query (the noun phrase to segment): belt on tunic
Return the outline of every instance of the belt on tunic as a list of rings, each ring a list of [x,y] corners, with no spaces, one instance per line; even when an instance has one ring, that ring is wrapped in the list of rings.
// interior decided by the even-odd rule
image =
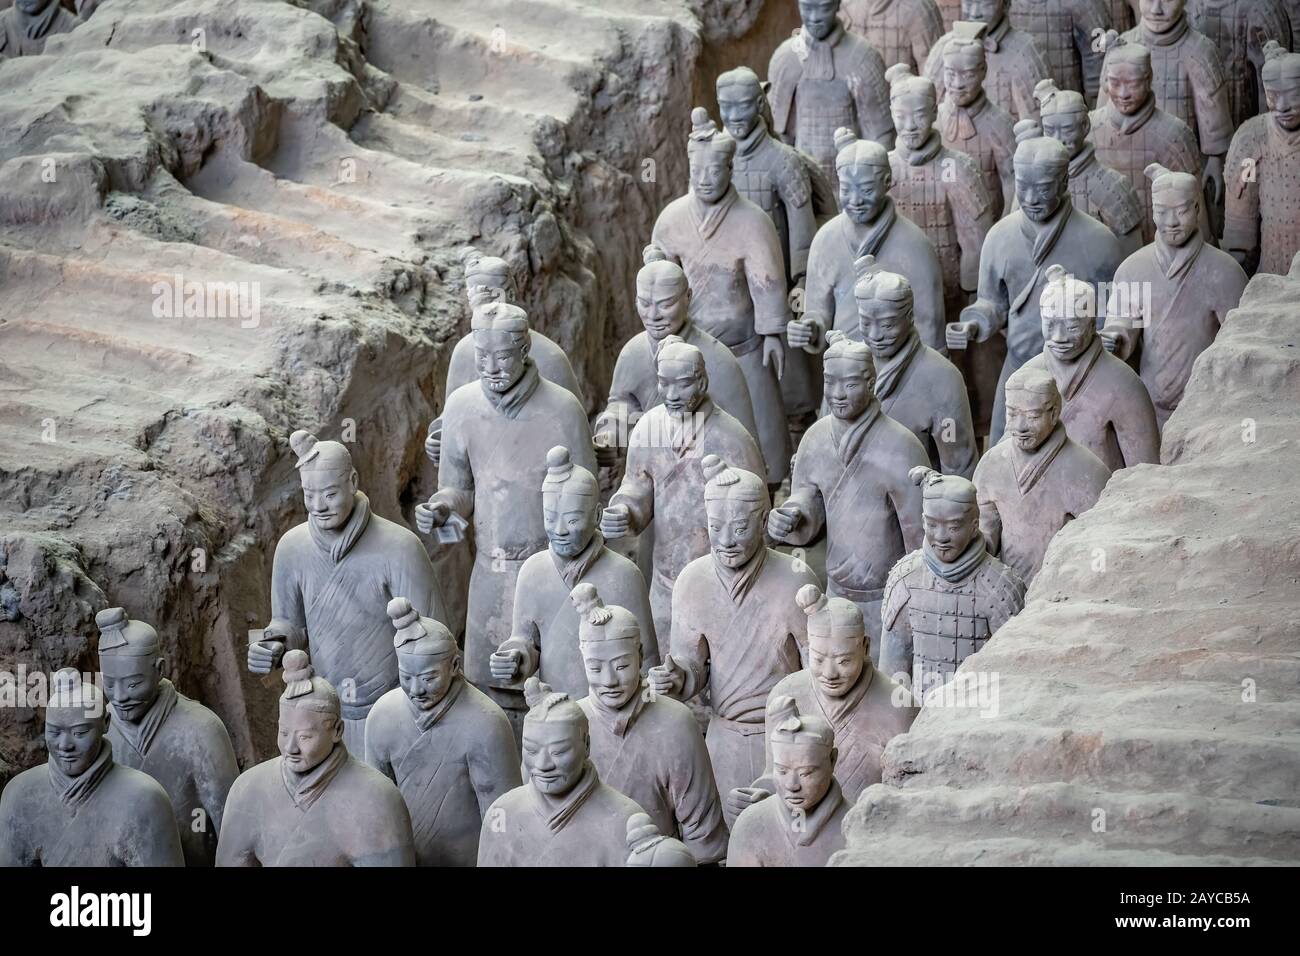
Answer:
[[[836,592],[833,596],[841,597],[856,603],[865,603],[882,600],[884,588],[864,589],[847,587],[835,579],[834,583]]]
[[[738,357],[758,350],[762,345],[763,339],[763,335],[756,335],[750,339],[737,345],[728,346],[734,355]]]
[[[765,728],[764,721],[739,721],[715,715],[710,719],[723,729],[746,737],[764,733]]]

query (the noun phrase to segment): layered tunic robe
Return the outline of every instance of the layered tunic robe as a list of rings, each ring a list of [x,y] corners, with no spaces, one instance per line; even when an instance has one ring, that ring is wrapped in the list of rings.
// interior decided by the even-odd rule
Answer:
[[[732,832],[727,863],[728,867],[824,867],[833,853],[844,848],[846,843],[842,828],[844,819],[850,807],[838,782],[832,782],[830,789],[811,813],[795,815],[778,795],[747,807],[738,818]]]
[[[414,706],[401,687],[388,692],[375,706],[366,728],[366,762],[396,783],[410,814],[417,865],[422,866],[476,866],[481,821],[491,803],[521,783],[519,754],[508,717],[487,696],[458,676],[442,701],[426,712]]]
[[[987,74],[984,83],[985,92],[991,100],[1011,115],[1014,120],[1039,118],[1039,107],[1034,96],[1034,87],[1049,76],[1048,67],[1030,35],[1013,27],[1008,16],[1004,15],[997,24],[989,28],[982,39],[986,50]],[[925,74],[934,84],[941,102],[946,90],[943,78],[943,50],[954,34],[950,31],[939,39],[930,53],[925,66]]]

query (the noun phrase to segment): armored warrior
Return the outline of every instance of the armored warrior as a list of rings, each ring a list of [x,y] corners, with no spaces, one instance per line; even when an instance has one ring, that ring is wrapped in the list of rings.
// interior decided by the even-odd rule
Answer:
[[[990,99],[1017,120],[1024,118],[1037,118],[1037,105],[1033,96],[1034,86],[1049,75],[1047,65],[1030,35],[1012,25],[1008,12],[1009,0],[961,0],[962,16],[936,44],[926,62],[925,73],[934,83],[941,98],[945,92],[943,48],[955,37],[976,38],[974,27],[958,27],[961,21],[985,23],[985,32],[978,38],[986,50],[987,72],[984,88]]]
[[[711,712],[706,741],[720,794],[748,784],[761,774],[763,766],[763,706],[770,691],[780,678],[801,669],[806,623],[791,598],[803,584],[816,584],[816,578],[803,562],[765,546],[764,532],[770,507],[767,489],[760,477],[709,454],[702,463],[708,480],[704,493],[711,554],[695,559],[683,569],[674,586],[670,651],[647,675],[651,692],[686,701],[708,688]]]
[[[76,15],[62,8],[60,0],[15,0],[13,6],[0,12],[0,59],[39,55],[43,52],[46,40],[51,36],[72,31],[81,21]]]
[[[645,811],[632,800],[602,782],[590,754],[589,722],[586,712],[564,693],[555,692],[534,675],[526,682],[525,695],[529,708],[523,726],[523,764],[528,781],[497,799],[485,815],[480,836],[478,862],[479,867],[520,866],[598,867],[626,865],[628,822]]]
[[[1090,103],[1097,99],[1103,54],[1095,42],[1111,25],[1102,0],[1010,0],[1009,17],[1014,26],[1031,36],[1037,49],[1042,55],[1048,68],[1048,76],[1058,88],[1083,94]]]
[[[1151,216],[1150,187],[1144,171],[1152,162],[1202,178],[1202,159],[1195,135],[1185,123],[1158,107],[1152,88],[1152,75],[1149,51],[1142,45],[1125,41],[1122,37],[1111,36],[1107,42],[1103,76],[1107,102],[1090,115],[1090,138],[1101,164],[1122,174],[1133,188],[1138,198],[1142,218],[1141,225],[1143,242],[1150,243],[1155,235],[1155,226]],[[1209,221],[1207,217],[1203,223],[1209,235]]]
[[[885,415],[873,391],[876,377],[871,350],[834,332],[824,356],[825,398],[831,414],[815,423],[802,438],[789,497],[767,520],[768,533],[774,540],[797,546],[807,545],[825,529],[828,538],[826,565],[830,593],[854,601],[862,610],[869,634],[878,637],[881,592],[889,569],[903,554],[921,544],[920,493],[906,477],[910,468],[930,462],[924,446],[908,428]]]
[[[925,693],[946,683],[965,659],[982,648],[1004,623],[1024,608],[1025,584],[1018,574],[989,552],[980,529],[980,513],[976,486],[962,477],[942,475],[928,468],[914,469],[912,479],[922,486],[925,533],[924,544],[901,559],[890,572],[883,609],[883,634],[880,669],[906,681],[921,704]]]
[[[465,680],[461,667],[461,652],[446,626],[415,611],[406,598],[398,596],[386,607],[393,624],[401,687],[388,692],[376,704],[366,726],[365,762],[396,782],[410,814],[417,866],[475,866],[479,836],[483,815],[497,798],[521,784],[519,754],[508,717],[495,703]]]
[[[1228,313],[1237,306],[1247,281],[1246,274],[1230,254],[1207,243],[1200,230],[1203,197],[1198,179],[1188,174],[1173,172],[1155,164],[1147,169],[1152,182],[1152,201],[1159,228],[1154,242],[1125,260],[1116,272],[1102,338],[1121,358],[1128,359],[1141,341],[1140,375],[1153,401],[1161,428],[1180,402],[1197,356],[1212,343]],[[1134,293],[1149,288],[1149,297]]]
[[[1020,368],[1006,382],[1006,428],[1009,439],[992,446],[975,469],[974,482],[978,492],[979,524],[989,549],[1029,585],[1037,572],[1051,538],[1068,522],[1094,506],[1111,474],[1095,454],[1070,440],[1060,417],[1062,400],[1054,380],[1040,368]]]
[[[717,863],[725,857],[728,837],[708,751],[695,716],[687,706],[671,698],[643,693],[641,623],[625,607],[605,604],[598,589],[588,582],[576,587],[570,597],[580,616],[579,640],[590,693],[578,702],[589,720],[591,760],[606,783],[644,808],[659,834],[680,839],[698,864]]]
[[[409,812],[396,785],[389,779],[348,752],[339,697],[332,685],[316,675],[305,651],[294,649],[284,655],[285,690],[280,699],[278,734],[280,755],[257,765],[242,774],[231,788],[217,850],[217,866],[235,867],[414,866],[416,860]]]
[[[0,867],[36,867],[185,866],[172,804],[162,786],[148,774],[114,763],[112,743],[106,737],[105,701],[99,689],[71,668],[55,673],[45,715],[45,740],[49,755],[47,764],[33,767],[13,777],[0,793]]]
[[[1221,56],[1225,69],[1230,113],[1234,128],[1261,112],[1265,99],[1262,81],[1265,44],[1274,40],[1284,49],[1291,49],[1292,27],[1282,0],[1192,0],[1187,9],[1191,27],[1206,36]]]
[[[884,75],[886,65],[879,54],[866,39],[846,31],[837,17],[841,0],[798,0],[801,28],[780,44],[769,61],[768,72],[775,133],[814,159],[834,185],[835,181],[835,160],[834,131],[845,126],[860,136],[892,148],[894,135],[888,111],[888,92]]]
[[[985,188],[991,201],[993,222],[1000,218],[1014,199],[1012,157],[1015,149],[1014,122],[1009,113],[989,99],[984,90],[987,68],[986,54],[981,38],[986,26],[981,23],[961,22],[943,49],[943,82],[945,91],[937,114],[944,147],[969,155],[981,168]]]
[[[761,208],[739,195],[732,181],[732,159],[737,144],[726,132],[719,130],[701,107],[692,112],[693,127],[688,144],[691,179],[690,192],[665,206],[654,227],[652,242],[685,271],[691,290],[689,313],[692,322],[729,347],[739,361],[747,381],[769,483],[781,483],[788,473],[790,447],[786,418],[778,382],[784,368],[786,327],[790,317],[780,241],[771,219]]]
[[[948,326],[948,346],[954,349],[964,348],[969,340],[983,342],[1005,329],[1008,347],[991,416],[990,445],[1001,439],[1005,419],[1003,386],[1010,374],[1043,349],[1039,303],[1049,264],[1062,264],[1071,273],[1095,284],[1110,282],[1121,258],[1118,241],[1106,226],[1072,206],[1068,189],[1069,151],[1056,139],[1037,137],[1021,141],[1014,158],[1017,198],[1020,208],[996,224],[988,234],[980,263],[979,299],[961,313],[961,320]]]
[[[1095,146],[1089,140],[1091,125],[1088,109],[1081,95],[1075,92],[1058,90],[1053,82],[1047,79],[1035,90],[1041,109],[1041,128],[1030,121],[1023,121],[1015,128],[1027,135],[1046,135],[1062,143],[1070,154],[1068,171],[1070,196],[1073,206],[1105,224],[1119,241],[1122,256],[1127,256],[1143,246],[1142,222],[1144,214],[1137,194],[1126,175],[1103,164],[1098,160]]]
[[[209,867],[214,864],[217,841],[228,792],[239,772],[229,734],[220,719],[206,707],[178,693],[171,681],[162,676],[164,661],[157,631],[144,621],[129,620],[123,608],[108,608],[95,615],[100,634],[98,646],[105,691],[114,711],[106,735],[118,765],[145,772],[161,784],[169,796],[187,867]]]
[[[1228,163],[1232,173],[1228,190],[1223,246],[1247,271],[1286,275],[1300,246],[1300,54],[1289,54],[1270,40],[1262,73],[1268,112],[1248,120],[1235,135]]]
[[[425,546],[412,531],[373,513],[367,496],[359,490],[359,478],[346,445],[321,440],[301,429],[290,436],[309,520],[287,531],[276,547],[272,571],[271,620],[248,649],[248,669],[255,674],[271,673],[288,649],[306,649],[321,674],[341,691],[341,710],[346,741],[358,754],[363,752],[365,719],[373,704],[388,690],[397,686],[397,664],[391,641],[391,627],[384,609],[393,594],[406,594],[421,611],[437,618],[443,615],[441,596]]]
[[[580,582],[588,582],[632,613],[637,621],[643,662],[647,667],[659,661],[656,634],[643,574],[631,560],[607,548],[598,527],[601,512],[600,489],[594,475],[572,462],[567,448],[555,447],[547,453],[547,470],[541,489],[548,548],[525,560],[517,581],[511,634],[490,657],[489,666],[494,684],[521,688],[520,681],[536,673],[549,685],[577,700],[587,692],[587,678],[579,645],[580,618],[569,597]]]
[[[761,801],[747,808],[737,820],[731,838],[728,867],[824,867],[832,854],[846,845],[841,826],[849,805],[834,774],[838,758],[835,734],[829,721],[816,713],[802,713],[792,697],[779,697],[771,701],[767,714],[772,753],[773,778],[778,798]]]
[[[1095,454],[1112,472],[1141,463],[1159,464],[1160,436],[1153,403],[1138,374],[1123,361],[1106,350],[1096,331],[1096,290],[1068,275],[1062,267],[1053,265],[1047,269],[1047,284],[1039,301],[1045,350],[1025,364],[1050,373],[1062,398],[1061,421],[1072,440]]]
[[[820,325],[854,336],[858,335],[854,261],[870,254],[881,267],[911,275],[914,291],[914,320],[922,340],[932,348],[943,349],[944,306],[942,269],[932,243],[919,226],[900,213],[889,193],[893,180],[888,153],[877,143],[857,139],[846,129],[841,130],[837,141],[841,146],[836,160],[839,173],[839,193],[842,212],[820,228],[811,248],[805,301],[808,315],[817,317]]]
[[[923,70],[929,51],[945,31],[944,18],[934,0],[846,0],[842,5],[841,16],[849,30],[865,38],[880,54],[886,67],[900,62],[906,64],[919,74]]]

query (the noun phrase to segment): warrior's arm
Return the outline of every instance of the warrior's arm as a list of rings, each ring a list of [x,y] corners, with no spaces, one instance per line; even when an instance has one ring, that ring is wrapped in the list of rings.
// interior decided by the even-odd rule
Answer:
[[[661,661],[658,636],[655,629],[653,616],[648,597],[648,589],[640,569],[633,567],[634,586],[631,593],[623,599],[627,610],[631,611],[638,623],[641,637],[642,657],[641,671],[643,676],[650,667],[658,665]]]
[[[641,441],[633,440],[628,449],[625,473],[619,488],[610,498],[609,506],[624,505],[629,511],[629,533],[638,534],[652,523],[654,516],[654,482],[648,469],[649,451]]]
[[[1160,433],[1154,406],[1146,387],[1140,380],[1134,383],[1134,394],[1128,427],[1121,429],[1113,421],[1125,468],[1142,463],[1158,464],[1160,459]]]
[[[980,513],[979,522],[980,531],[984,535],[989,552],[996,557],[1000,552],[1002,524],[995,499],[986,493],[980,482],[976,479],[977,495],[977,501]],[[978,469],[975,477],[978,479]]]
[[[138,850],[130,865],[158,867],[185,867],[185,862],[172,806],[165,791],[158,785],[155,792],[148,793],[135,803],[136,810],[142,820],[148,820],[147,834],[143,840],[137,839],[132,841]]]
[[[0,792],[0,867],[6,868],[34,866],[37,862],[36,855],[26,841],[19,837],[27,825],[27,821],[21,819],[16,806],[17,800],[11,787],[7,792]]]
[[[924,530],[922,518],[922,489],[908,478],[909,471],[915,466],[927,467],[931,464],[925,450],[915,438],[901,451],[911,459],[905,466],[891,470],[892,481],[888,493],[900,527],[906,552],[920,548],[924,538]]]
[[[1140,296],[1133,296],[1129,291],[1133,286],[1133,280],[1129,278],[1129,271],[1123,263],[1114,276],[1107,302],[1103,332],[1105,338],[1113,339],[1115,344],[1114,353],[1125,362],[1133,354],[1141,338],[1143,321]]]
[[[402,534],[402,547],[393,557],[389,570],[389,585],[391,597],[407,597],[413,608],[425,616],[447,624],[447,614],[434,568],[422,542],[412,534]]]
[[[475,725],[475,741],[467,756],[468,771],[476,794],[481,818],[486,816],[488,810],[499,797],[521,785],[520,758],[509,721],[498,708],[491,718]]]
[[[429,499],[429,505],[443,504],[468,521],[472,516],[474,508],[474,475],[467,450],[463,416],[450,417],[444,412],[443,434],[438,475],[438,489]]]
[[[916,72],[921,75],[925,75],[924,68],[928,65],[927,58],[930,51],[943,34],[943,19],[938,7],[930,0],[922,0],[918,5],[917,15],[911,27],[911,38],[912,54],[917,66]]]
[[[804,317],[816,317],[827,331],[833,327],[836,313],[836,302],[834,285],[835,269],[829,253],[829,235],[824,235],[811,246],[809,251],[804,292]]]
[[[238,764],[229,735],[224,726],[214,714],[210,732],[211,740],[203,759],[197,762],[194,781],[201,805],[215,834],[219,836],[226,802],[231,788],[239,775]]]
[[[606,406],[597,418],[594,430],[597,435],[604,434],[610,436],[618,448],[626,448],[631,429],[644,411],[635,392],[637,373],[645,370],[635,368],[637,361],[630,353],[631,341],[623,349],[616,363],[611,382],[610,391]]]
[[[230,790],[224,810],[230,810],[229,814],[223,811],[223,825],[218,832],[218,840],[215,863],[216,867],[258,867],[262,865],[256,854],[256,841],[254,828],[261,823],[254,808],[255,802],[246,795],[250,787],[250,777],[247,773],[240,776]]]
[[[307,627],[303,597],[293,556],[288,553],[287,538],[282,538],[276,549],[272,572],[271,605],[272,619],[268,627],[284,638],[285,650],[298,649],[307,650]]]
[[[992,335],[1006,327],[1010,304],[1002,274],[1002,256],[994,248],[986,248],[982,251],[980,259],[978,288],[976,301],[963,309],[960,316],[962,321],[974,321],[978,327],[976,341],[983,342],[988,340]],[[986,241],[986,246],[992,245]]]
[[[724,820],[721,802],[704,736],[694,728],[688,728],[687,739],[683,742],[685,751],[668,776],[667,786],[682,839],[699,863],[713,863],[726,856],[728,833]]]
[[[1258,179],[1260,172],[1258,165],[1259,159],[1246,126],[1234,138],[1225,163],[1225,219],[1222,247],[1244,266],[1258,253],[1260,242],[1260,217]]]
[[[869,46],[854,83],[849,84],[854,98],[861,138],[873,140],[888,150],[892,150],[895,143],[895,131],[889,107],[890,97],[888,84],[885,77],[885,65],[879,53]]]
[[[812,459],[818,454],[816,449],[804,446],[809,444],[806,440],[801,442],[800,453],[795,456],[795,465],[791,483],[791,492],[782,506],[796,506],[803,518],[787,536],[784,543],[796,546],[806,545],[820,534],[826,520],[825,499],[822,491],[816,480]]]
[[[1079,0],[1074,11],[1074,42],[1080,58],[1084,94],[1089,104],[1095,104],[1100,86],[1100,77],[1104,54],[1096,40],[1105,33],[1109,25],[1109,17],[1100,0]]]
[[[390,753],[380,743],[375,732],[377,724],[373,710],[365,726],[364,762],[396,783],[395,771],[392,765]]]
[[[540,642],[542,626],[529,600],[535,588],[524,573],[520,573],[516,582],[515,598],[512,609],[512,622],[510,635],[497,649],[497,653],[515,652],[520,655],[517,673],[517,680],[523,680],[537,672],[540,667]]]
[[[356,815],[355,846],[360,851],[352,856],[351,864],[357,867],[415,867],[416,859],[410,814],[403,797],[394,784],[386,784],[383,788],[363,795],[365,799]]]
[[[1205,49],[1206,62],[1201,62],[1195,58],[1186,64],[1190,74],[1194,103],[1196,132],[1201,152],[1207,159],[1224,156],[1229,150],[1234,131],[1222,61],[1216,48],[1211,45]]]
[[[957,166],[959,181],[945,193],[953,216],[961,254],[960,259],[961,287],[967,291],[973,291],[977,286],[980,274],[982,248],[989,229],[993,226],[992,203],[977,168],[968,158],[963,162],[959,159]]]
[[[897,678],[901,674],[908,678],[907,686],[911,687],[913,656],[913,638],[907,606],[906,585],[900,580],[890,582],[893,588],[888,588],[882,606],[882,632],[879,662],[879,669],[882,673]]]
[[[931,435],[939,455],[941,470],[944,474],[955,475],[969,479],[973,473],[978,457],[978,453],[968,395],[959,372],[954,371],[950,388],[952,399],[933,420],[931,426]],[[952,441],[945,440],[945,435],[952,435]]]
[[[690,601],[678,600],[673,602],[671,620],[670,653],[674,663],[683,674],[681,690],[674,696],[681,700],[687,700],[699,693],[708,684],[710,668],[708,641],[694,624],[688,605]]]
[[[810,246],[817,229],[811,196],[811,186],[807,186],[807,199],[800,206],[789,200],[785,204],[789,234],[791,274],[788,278],[791,283],[796,283],[806,275]]]
[[[754,309],[754,324],[756,333],[763,335],[778,335],[783,333],[790,318],[785,271],[780,239],[770,218],[764,214],[753,220],[754,233],[749,236],[748,252],[744,260],[744,269]]]

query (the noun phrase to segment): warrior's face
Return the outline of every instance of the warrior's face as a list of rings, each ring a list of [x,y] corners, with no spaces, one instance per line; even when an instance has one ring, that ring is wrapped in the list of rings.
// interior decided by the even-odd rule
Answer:
[[[1187,0],[1140,0],[1140,10],[1142,21],[1147,28],[1156,33],[1162,33],[1175,26],[1183,15]]]
[[[657,364],[657,380],[659,397],[668,411],[675,416],[686,415],[696,410],[707,394],[707,379],[703,371],[692,363],[662,359]]]
[[[1266,85],[1265,90],[1267,106],[1274,114],[1279,125],[1288,132],[1293,132],[1300,128],[1300,85],[1294,85],[1289,88],[1281,88],[1271,85]]]
[[[1011,437],[1017,447],[1026,452],[1032,452],[1045,442],[1059,421],[1059,409],[1057,401],[1051,396],[1023,389],[1006,388],[1006,431]]]
[[[1041,121],[1044,134],[1063,144],[1072,158],[1078,155],[1083,149],[1086,143],[1086,138],[1090,130],[1090,124],[1086,111],[1076,113],[1060,113],[1044,116]]]
[[[473,332],[476,367],[480,380],[493,392],[501,393],[507,391],[518,382],[525,372],[530,343],[527,335],[521,332],[512,332],[487,329],[481,329]]]
[[[15,5],[21,12],[27,16],[35,16],[41,13],[58,0],[16,0]]]
[[[812,812],[827,794],[832,784],[836,751],[817,744],[782,742],[772,742],[773,769],[777,792],[791,812],[806,814]]]
[[[319,529],[332,531],[341,528],[346,524],[352,513],[359,484],[357,470],[325,466],[313,468],[310,463],[299,470],[305,505],[311,522]]]
[[[343,722],[341,718],[333,714],[295,705],[290,701],[281,701],[278,730],[278,747],[284,763],[293,772],[301,774],[310,771],[326,759],[343,736]]]
[[[1175,194],[1170,197],[1172,203],[1153,198],[1153,217],[1158,232],[1163,242],[1170,247],[1181,248],[1200,232],[1200,204],[1198,199],[1194,197],[1181,198]]]
[[[1005,12],[1008,0],[961,0],[961,20],[986,23],[994,26],[1000,22]]]
[[[611,709],[619,709],[631,702],[641,690],[641,655],[639,643],[633,640],[590,641],[581,645],[584,665],[590,693]]]
[[[824,360],[824,398],[833,416],[844,421],[854,421],[867,411],[875,400],[874,391],[874,368],[866,363],[840,357],[834,357]]]
[[[1057,359],[1064,362],[1072,361],[1080,356],[1091,344],[1095,336],[1095,319],[1073,301],[1060,301],[1059,308],[1041,311],[1041,325],[1046,349]]]
[[[427,654],[404,653],[399,649],[397,656],[399,683],[406,695],[419,710],[426,711],[432,709],[446,697],[460,671],[461,660],[458,654],[431,655]]]
[[[920,94],[908,93],[891,98],[890,107],[899,142],[910,149],[918,149],[929,139],[936,117],[936,103],[928,96]]]
[[[724,150],[711,148],[706,144],[699,144],[689,150],[690,182],[692,194],[703,203],[710,204],[718,202],[726,195],[732,180],[732,157]]]
[[[567,721],[526,720],[522,733],[524,767],[534,787],[541,792],[553,796],[562,796],[572,790],[581,777],[589,752],[589,739],[584,728],[579,722]]]
[[[139,722],[157,699],[160,689],[163,661],[162,657],[134,656],[106,653],[101,655],[101,667],[103,675],[105,694],[112,704],[115,716],[119,719],[132,724]]]
[[[714,559],[722,566],[733,569],[743,567],[756,556],[760,548],[764,547],[764,531],[768,510],[763,503],[728,497],[707,500],[706,506],[709,540]]]
[[[93,715],[83,708],[76,706],[50,706],[46,714],[45,738],[50,760],[66,775],[74,777],[84,773],[91,765],[99,753],[101,743],[106,727],[103,715]]]
[[[821,691],[830,698],[841,698],[853,688],[861,675],[868,661],[867,642],[864,636],[814,636],[810,634],[808,640],[808,668]]]
[[[843,166],[837,170],[839,178],[839,196],[841,207],[850,220],[859,225],[865,225],[875,220],[883,208],[889,192],[891,177],[889,169],[871,165]]]
[[[923,523],[925,539],[936,557],[941,561],[949,563],[956,561],[964,552],[979,532],[979,511],[976,505],[936,497],[923,499]]]
[[[543,497],[544,524],[551,551],[559,557],[567,559],[579,555],[590,543],[598,525],[599,499],[593,495],[589,496],[562,492],[558,493],[544,492]]]
[[[945,91],[955,105],[965,107],[974,102],[982,91],[987,72],[986,62],[963,55],[954,55],[944,57],[943,82]]]
[[[887,303],[876,300],[858,300],[859,332],[875,358],[884,360],[894,356],[906,341],[913,327],[913,317],[910,309],[900,311],[895,303]]]
[[[1044,222],[1050,219],[1060,208],[1068,191],[1068,168],[1017,162],[1015,166],[1015,187],[1017,199],[1026,217],[1035,222]]]
[[[688,317],[689,293],[688,286],[649,281],[645,283],[638,278],[636,306],[638,314],[649,337],[657,342],[670,335],[679,334]]]
[[[820,41],[826,39],[834,29],[841,4],[839,0],[799,0],[798,5],[802,24],[814,40]]]
[[[721,120],[724,127],[734,140],[740,141],[749,136],[757,124],[761,115],[762,92],[760,88],[754,88],[741,84],[733,84],[716,88]]]
[[[1130,116],[1137,114],[1145,105],[1151,94],[1151,74],[1139,64],[1119,62],[1108,65],[1105,71],[1105,83],[1108,96],[1121,115]]]

